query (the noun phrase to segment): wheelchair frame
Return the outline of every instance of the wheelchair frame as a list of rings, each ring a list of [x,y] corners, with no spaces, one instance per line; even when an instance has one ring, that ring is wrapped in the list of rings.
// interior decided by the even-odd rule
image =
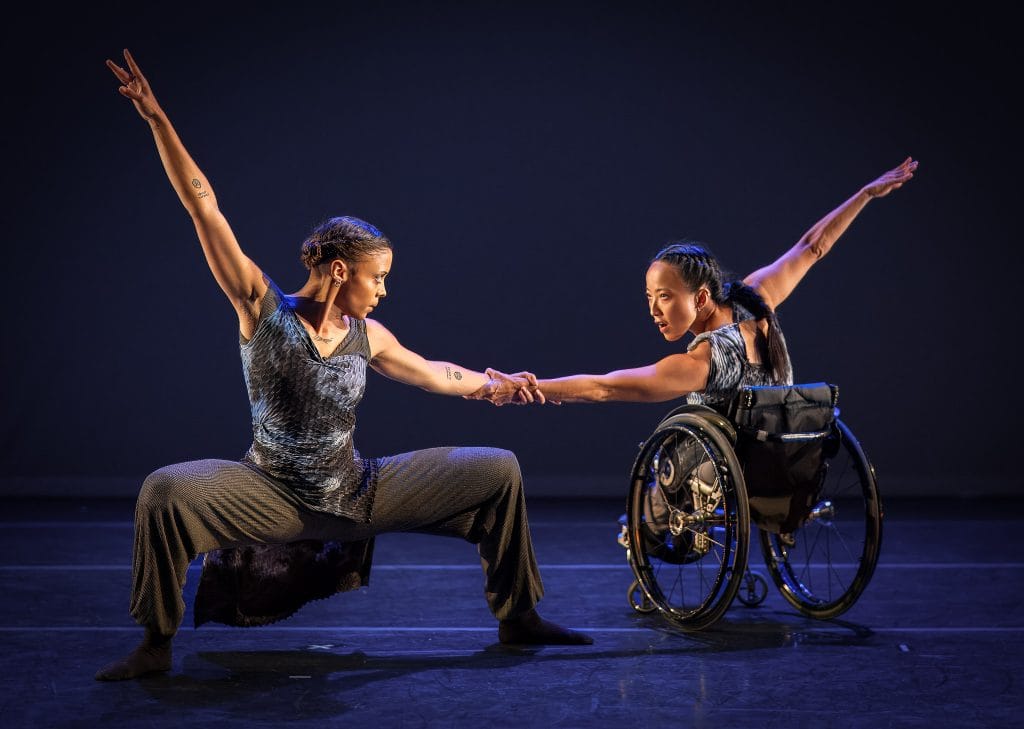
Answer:
[[[748,555],[754,529],[744,475],[735,448],[738,432],[732,421],[717,411],[701,405],[683,405],[667,414],[643,444],[632,468],[625,526],[620,537],[635,578],[627,593],[631,606],[640,613],[657,612],[684,630],[706,629],[722,617],[736,598],[749,607],[762,603],[768,591],[764,578],[748,570]],[[874,470],[850,429],[837,416],[824,437],[822,482],[814,504],[796,532],[781,534],[757,528],[765,566],[781,596],[801,613],[819,619],[835,618],[853,606],[871,580],[881,547],[883,513]]]

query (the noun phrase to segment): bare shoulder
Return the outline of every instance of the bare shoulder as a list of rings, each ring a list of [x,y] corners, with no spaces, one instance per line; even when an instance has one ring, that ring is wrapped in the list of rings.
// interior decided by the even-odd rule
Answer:
[[[743,283],[753,289],[764,301],[768,308],[774,310],[776,305],[771,293],[764,280],[767,275],[767,267],[752,273],[743,279]]]
[[[368,337],[393,337],[390,331],[378,320],[367,317],[364,320]]]
[[[367,318],[363,321],[365,322],[366,334],[370,349],[371,354],[371,358],[375,357],[390,346],[397,343],[397,339],[382,323],[375,319]]]
[[[652,369],[654,378],[670,397],[674,398],[703,389],[706,385],[711,365],[710,345],[706,342],[702,342],[690,352],[671,354],[659,361]]]
[[[706,339],[701,339],[694,347],[678,354],[674,354],[670,356],[685,357],[689,359],[694,359],[698,361],[711,361],[711,342]]]
[[[712,356],[712,349],[710,341],[704,339],[691,349],[686,352],[674,356],[687,358],[688,361],[705,364],[710,363]]]
[[[689,351],[671,354],[659,360],[656,367],[664,371],[691,371],[704,369],[708,367],[711,361],[711,344],[706,340],[701,342]]]

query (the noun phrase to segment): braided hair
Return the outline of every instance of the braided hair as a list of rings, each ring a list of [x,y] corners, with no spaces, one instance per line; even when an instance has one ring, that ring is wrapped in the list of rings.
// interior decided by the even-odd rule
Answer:
[[[360,219],[349,216],[341,216],[331,218],[319,224],[301,246],[301,261],[310,271],[322,263],[336,259],[340,259],[351,265],[357,261],[392,248],[390,240],[376,227]]]
[[[788,354],[776,313],[768,305],[758,292],[740,280],[723,281],[724,275],[717,259],[702,245],[691,242],[679,242],[666,245],[649,263],[661,261],[672,266],[677,270],[685,284],[695,291],[703,286],[708,289],[711,299],[718,305],[735,303],[748,310],[757,320],[766,319],[768,324],[767,342],[768,346],[768,360],[765,364],[776,381],[783,381],[790,366]]]

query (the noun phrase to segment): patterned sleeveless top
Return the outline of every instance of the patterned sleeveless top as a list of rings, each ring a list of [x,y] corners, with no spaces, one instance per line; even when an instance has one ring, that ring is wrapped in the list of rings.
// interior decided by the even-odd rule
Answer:
[[[368,522],[376,483],[376,461],[362,459],[354,447],[355,409],[363,396],[370,353],[365,321],[349,318],[350,331],[329,357],[322,357],[285,296],[271,280],[267,279],[268,287],[253,337],[240,343],[243,370],[251,408],[254,441],[242,461],[289,487],[310,508],[359,521]]]
[[[703,342],[709,342],[711,349],[711,362],[707,383],[703,391],[687,394],[687,403],[705,405],[720,410],[725,409],[742,386],[751,386],[793,384],[793,374],[787,353],[783,379],[776,382],[766,365],[752,363],[748,360],[745,342],[738,326],[740,322],[755,318],[748,310],[733,302],[733,323],[698,335],[687,347],[688,353]]]

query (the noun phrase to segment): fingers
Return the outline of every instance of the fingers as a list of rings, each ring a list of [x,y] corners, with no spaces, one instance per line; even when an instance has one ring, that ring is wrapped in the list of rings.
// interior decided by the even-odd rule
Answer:
[[[548,402],[546,397],[539,388],[539,383],[535,374],[525,371],[510,375],[504,373],[489,366],[483,371],[490,381],[478,392],[484,393],[477,397],[477,393],[470,394],[467,399],[485,399],[496,405],[516,404],[523,405],[535,403],[544,405]]]
[[[109,59],[107,59],[106,64],[110,69],[118,80],[125,84],[130,80],[130,74],[118,65]]]
[[[118,87],[118,91],[124,96],[130,100],[139,102],[142,101],[142,97],[137,93],[133,91],[128,87],[122,85]]]
[[[909,157],[896,168],[887,174],[900,178],[898,179],[908,179],[913,176],[913,172],[917,169],[918,162]]]
[[[536,375],[530,372],[523,371],[516,373],[511,377],[526,379],[533,388],[538,386]]]
[[[545,404],[547,401],[543,393],[539,388],[539,384],[535,374],[527,371],[523,371],[507,376],[514,380],[525,381],[525,384],[518,383],[523,399],[530,403],[535,402],[539,404]],[[525,399],[528,395],[529,399]]]
[[[118,90],[122,95],[136,103],[142,103],[147,90],[145,79],[140,69],[128,50],[124,48],[124,55],[129,71],[108,58],[105,63],[121,84]]]
[[[867,193],[873,197],[884,197],[894,190],[899,188],[913,177],[919,163],[911,157],[907,157],[901,164],[878,177],[875,181],[864,188]]]
[[[124,56],[127,63],[132,74],[141,81],[144,81],[144,77],[138,65],[131,54],[126,47],[124,50]]]
[[[527,404],[536,403],[540,405],[544,405],[548,402],[546,397],[540,389],[520,386],[516,391],[514,397],[519,404]]]

